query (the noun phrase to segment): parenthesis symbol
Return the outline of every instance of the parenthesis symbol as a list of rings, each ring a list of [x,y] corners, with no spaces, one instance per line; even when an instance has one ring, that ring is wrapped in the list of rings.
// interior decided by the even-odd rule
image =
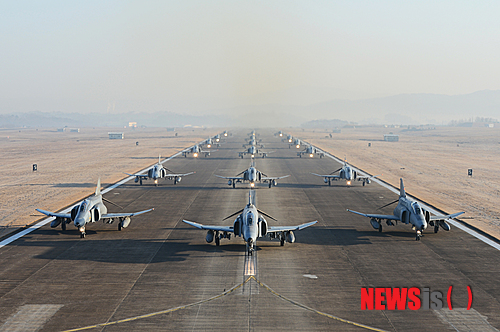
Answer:
[[[452,310],[451,295],[452,290],[452,286],[450,286],[448,290],[447,297],[447,301],[449,310]]]
[[[467,310],[470,310],[472,305],[472,298],[473,300],[472,292],[470,286],[467,286],[468,294],[469,298],[468,296],[468,303]]]

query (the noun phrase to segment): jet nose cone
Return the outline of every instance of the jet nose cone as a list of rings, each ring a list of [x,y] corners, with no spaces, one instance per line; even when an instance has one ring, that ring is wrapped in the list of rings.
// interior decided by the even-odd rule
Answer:
[[[74,224],[77,228],[82,227],[85,225],[85,219],[83,217],[79,217],[74,220]]]

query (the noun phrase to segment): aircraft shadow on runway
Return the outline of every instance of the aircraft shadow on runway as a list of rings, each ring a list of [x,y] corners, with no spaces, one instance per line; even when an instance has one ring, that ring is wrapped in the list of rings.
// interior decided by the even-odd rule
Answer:
[[[69,261],[89,261],[122,264],[143,264],[165,262],[175,262],[184,261],[191,255],[199,256],[201,252],[219,252],[225,255],[239,255],[245,252],[245,243],[238,238],[223,242],[218,248],[213,243],[193,244],[180,239],[170,239],[164,243],[162,239],[150,240],[126,239],[91,239],[98,233],[106,233],[102,229],[98,231],[87,230],[87,238],[83,240],[78,239],[78,230],[67,230],[64,235],[74,236],[74,239],[60,240],[61,232],[53,230],[41,230],[37,232],[37,236],[42,235],[53,239],[32,241],[30,236],[26,236],[16,241],[16,246],[43,247],[47,249],[42,254],[33,256],[37,259],[43,259]],[[108,232],[118,232],[115,230],[108,230]]]

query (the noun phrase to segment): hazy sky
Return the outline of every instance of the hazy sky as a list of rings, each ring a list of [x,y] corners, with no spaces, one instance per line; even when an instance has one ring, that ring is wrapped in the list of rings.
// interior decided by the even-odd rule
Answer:
[[[92,100],[179,100],[211,98],[226,101],[239,100],[243,97],[298,87],[346,90],[346,97],[388,95],[403,93],[463,94],[485,89],[500,89],[500,1],[424,1],[233,1],[87,1],[1,1],[0,6],[0,99],[36,98]]]

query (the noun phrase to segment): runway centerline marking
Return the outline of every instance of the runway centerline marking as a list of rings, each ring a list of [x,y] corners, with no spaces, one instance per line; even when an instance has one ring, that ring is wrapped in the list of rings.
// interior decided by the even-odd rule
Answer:
[[[373,331],[382,332],[388,332],[384,330],[348,320],[329,314],[320,311],[309,307],[286,297],[278,293],[268,286],[259,280],[254,276],[249,276],[246,280],[226,291],[205,300],[198,301],[193,303],[164,310],[148,314],[137,316],[115,321],[104,323],[78,328],[62,331],[65,332],[74,332],[104,327],[151,317],[163,314],[165,314],[210,302],[228,295],[253,280],[260,286],[275,296],[293,305],[303,309],[340,322]]]

